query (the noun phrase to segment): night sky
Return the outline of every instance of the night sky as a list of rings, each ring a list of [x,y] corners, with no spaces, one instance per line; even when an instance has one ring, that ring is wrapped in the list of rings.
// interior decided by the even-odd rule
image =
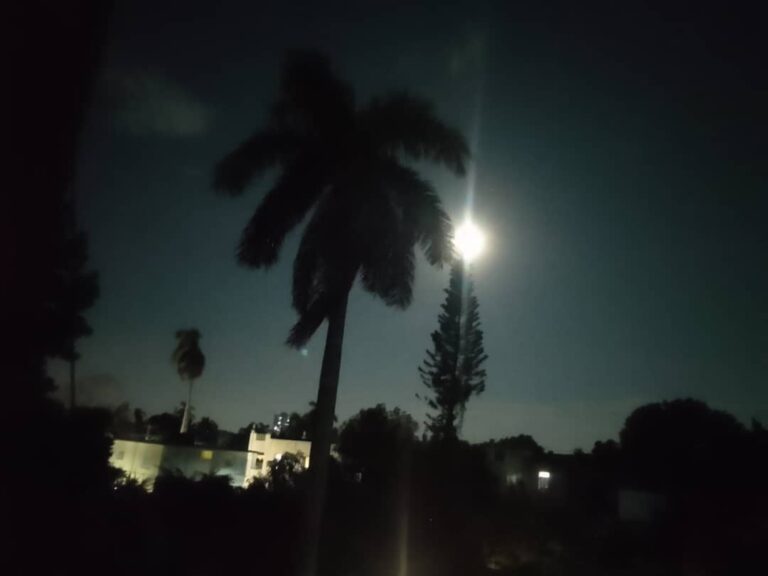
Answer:
[[[549,450],[566,451],[615,436],[629,410],[645,402],[692,395],[742,417],[768,419],[768,244],[765,147],[768,83],[759,54],[758,19],[752,14],[646,7],[634,2],[607,3],[598,10],[576,2],[565,8],[543,3],[430,2],[393,7],[392,3],[282,2],[198,3],[117,2],[82,144],[77,185],[80,222],[91,239],[91,263],[100,272],[102,297],[88,315],[95,334],[81,343],[81,394],[85,400],[113,404],[126,401],[151,413],[174,408],[185,395],[170,359],[176,328],[199,327],[208,366],[194,393],[197,416],[210,416],[231,430],[253,421],[270,421],[274,412],[305,410],[316,391],[325,330],[313,337],[304,355],[283,345],[295,315],[290,306],[290,273],[298,235],[287,242],[278,265],[266,272],[243,269],[235,261],[236,242],[268,181],[236,200],[216,196],[210,187],[214,163],[260,125],[275,92],[281,56],[287,48],[314,47],[326,52],[363,101],[373,95],[403,88],[434,100],[441,117],[470,134],[477,128],[475,221],[488,232],[488,249],[473,269],[488,353],[486,393],[470,401],[463,436],[472,441],[528,432]],[[379,402],[403,408],[422,421],[425,406],[414,395],[423,391],[417,371],[436,321],[448,273],[430,268],[420,259],[412,305],[406,312],[390,309],[356,287],[351,297],[337,411],[340,419]],[[454,219],[462,214],[468,181],[426,169]]]

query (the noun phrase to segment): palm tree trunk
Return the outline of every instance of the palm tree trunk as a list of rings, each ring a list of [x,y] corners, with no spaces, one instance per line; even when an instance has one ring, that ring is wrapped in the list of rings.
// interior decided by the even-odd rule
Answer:
[[[183,415],[180,432],[181,434],[185,434],[189,431],[191,403],[192,393],[193,379],[189,379],[188,394]]]
[[[73,410],[76,406],[76,360],[74,357],[69,359],[69,368],[70,390],[70,409]]]
[[[327,481],[336,401],[341,362],[348,294],[348,289],[334,306],[329,315],[327,332],[316,405],[316,416],[310,456],[310,480],[307,509],[304,556],[301,576],[314,576],[317,572],[317,563],[320,537],[327,485]]]

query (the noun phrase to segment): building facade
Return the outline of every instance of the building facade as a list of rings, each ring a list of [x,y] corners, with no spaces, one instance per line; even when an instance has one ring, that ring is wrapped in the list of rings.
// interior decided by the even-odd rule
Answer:
[[[114,439],[110,464],[124,472],[127,476],[145,484],[151,490],[158,475],[165,473],[176,473],[192,479],[197,479],[206,475],[228,476],[232,485],[238,487],[245,487],[255,478],[265,477],[269,470],[269,462],[280,459],[285,453],[292,453],[298,457],[304,468],[308,467],[312,442],[301,440],[275,439],[269,434],[258,434],[252,431],[249,440],[248,450],[244,451],[201,446],[177,445],[138,440]]]
[[[289,453],[296,455],[306,470],[309,466],[311,447],[311,442],[306,440],[297,440],[273,438],[270,433],[258,433],[251,430],[248,447],[247,465],[245,473],[245,484],[250,483],[255,478],[260,478],[267,475],[269,462],[280,459],[284,454]]]

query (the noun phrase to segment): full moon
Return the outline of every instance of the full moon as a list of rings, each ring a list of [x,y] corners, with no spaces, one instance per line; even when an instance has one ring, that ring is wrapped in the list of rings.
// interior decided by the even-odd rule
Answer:
[[[485,234],[473,223],[471,219],[467,219],[463,224],[456,229],[454,240],[454,246],[461,257],[468,263],[477,258],[483,252],[485,245]]]

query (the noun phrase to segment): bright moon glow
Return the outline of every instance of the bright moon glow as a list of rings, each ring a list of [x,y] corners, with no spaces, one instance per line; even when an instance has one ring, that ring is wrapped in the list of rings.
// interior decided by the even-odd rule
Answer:
[[[468,218],[462,225],[457,228],[455,232],[454,243],[456,249],[465,262],[471,262],[482,252],[485,246],[485,236],[481,230]]]

